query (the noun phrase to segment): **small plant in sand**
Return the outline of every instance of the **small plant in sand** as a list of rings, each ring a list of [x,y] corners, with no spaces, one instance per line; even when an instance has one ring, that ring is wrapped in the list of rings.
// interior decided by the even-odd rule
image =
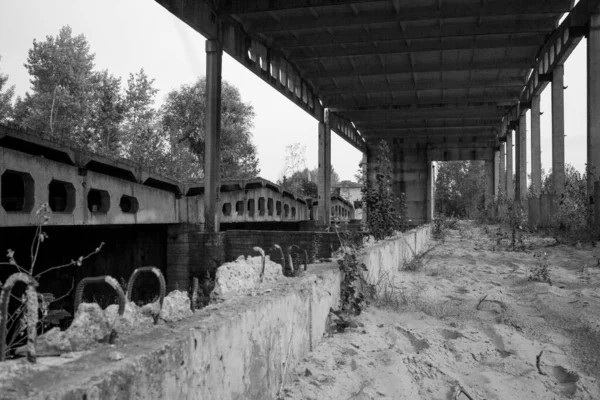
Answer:
[[[433,222],[432,233],[433,238],[440,241],[444,242],[447,234],[447,229],[448,229],[446,221],[446,216],[443,214],[437,214]]]
[[[15,257],[16,253],[9,248],[7,252],[8,262],[0,262],[0,267],[14,267],[18,272],[26,274],[39,282],[40,278],[49,272],[72,266],[81,267],[84,261],[95,254],[100,252],[105,242],[102,242],[93,252],[64,264],[51,267],[40,272],[36,272],[40,247],[49,237],[43,229],[49,223],[51,212],[48,203],[44,203],[36,212],[37,220],[36,228],[30,249],[30,267],[26,268],[17,263]],[[7,329],[8,333],[6,350],[8,355],[12,354],[15,350],[27,341],[27,308],[25,295],[18,297],[11,293],[10,298],[18,303],[15,309],[9,312],[7,319]],[[53,293],[38,293],[38,308],[41,315],[37,323],[37,330],[42,334],[47,328],[59,325],[60,321],[71,316],[65,309],[51,309],[51,304],[58,302],[70,294],[74,286],[74,281],[68,292],[57,298]]]
[[[534,257],[541,259],[541,263],[537,265],[531,267],[529,272],[528,281],[542,282],[547,284],[552,285],[552,282],[550,276],[550,267],[549,263],[547,259],[547,253],[535,253]]]
[[[420,256],[416,255],[409,261],[406,261],[403,266],[403,269],[409,271],[414,272],[419,270],[422,269],[423,265],[422,259]]]
[[[362,247],[362,235],[358,233],[349,231],[346,224],[335,224],[333,226],[341,245],[340,249],[342,257],[338,262],[343,278],[340,285],[340,311],[359,315],[368,304],[365,294],[369,291],[369,285],[363,275],[368,271],[364,263],[360,263],[357,256]]]
[[[389,271],[382,273],[378,281],[375,285],[370,286],[367,296],[373,303],[375,305],[379,307],[384,307],[391,308],[395,310],[398,310],[407,305],[408,301],[405,291],[394,283]]]

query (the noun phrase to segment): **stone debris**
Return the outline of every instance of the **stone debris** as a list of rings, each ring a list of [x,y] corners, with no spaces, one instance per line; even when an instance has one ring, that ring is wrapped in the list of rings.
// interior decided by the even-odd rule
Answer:
[[[213,297],[224,297],[251,292],[261,285],[260,279],[260,275],[262,267],[262,258],[259,256],[255,257],[247,256],[249,257],[240,256],[237,260],[224,264],[217,269],[215,287],[211,295]],[[263,284],[277,281],[283,278],[282,266],[271,261],[267,255],[265,262],[265,271],[263,280]]]
[[[148,326],[153,324],[153,320],[151,316],[145,315],[137,305],[133,302],[126,302],[125,310],[122,316],[118,316],[118,305],[114,304],[107,307],[104,311],[104,313],[110,325],[116,330],[121,333],[127,333],[132,331],[133,329],[138,328],[143,325]]]
[[[108,320],[99,305],[95,303],[81,303],[74,319],[71,325],[67,330],[63,331],[56,327],[37,338],[36,351],[39,356],[44,356],[59,355],[64,353],[83,350],[92,346],[99,342],[108,340],[113,330]],[[16,350],[17,354],[26,353],[26,347],[24,346]]]
[[[118,361],[124,358],[124,356],[121,352],[115,351],[113,351],[109,353],[109,359],[112,361]]]
[[[168,322],[174,322],[192,316],[193,314],[189,297],[187,292],[176,290],[169,293],[164,299],[161,314],[161,319]]]

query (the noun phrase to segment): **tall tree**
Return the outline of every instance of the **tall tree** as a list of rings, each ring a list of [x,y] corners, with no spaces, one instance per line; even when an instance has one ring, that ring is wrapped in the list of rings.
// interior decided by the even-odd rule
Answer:
[[[12,98],[14,94],[15,87],[13,86],[7,88],[5,87],[8,80],[8,76],[0,73],[0,122],[7,119],[12,116]],[[0,62],[2,57],[0,55]]]
[[[90,117],[90,103],[94,54],[90,53],[90,47],[84,35],[73,36],[70,26],[64,26],[56,37],[47,36],[45,41],[41,42],[34,40],[25,65],[31,77],[30,81],[32,92],[26,94],[24,99],[18,101],[17,121],[23,125],[45,133],[52,138],[57,139],[65,138],[75,140],[79,143],[85,145],[90,141],[86,128]]]
[[[205,102],[206,80],[202,77],[192,84],[184,85],[168,94],[164,104],[161,109],[162,119],[162,125],[170,144],[170,153],[176,161],[175,165],[178,171],[185,171],[186,159],[188,164],[187,168],[192,177],[203,176],[204,165],[205,121]],[[222,81],[221,131],[221,177],[253,178],[259,174],[258,159],[255,147],[252,142],[251,129],[253,125],[254,111],[252,106],[243,102],[239,90],[229,83]],[[189,145],[191,154],[186,151],[182,145]],[[180,158],[177,154],[181,154],[185,158]]]
[[[167,143],[163,131],[158,124],[158,116],[154,106],[155,97],[158,91],[154,86],[154,79],[150,79],[142,68],[137,74],[130,74],[127,84],[124,101],[124,128],[125,134],[123,138],[126,156],[134,161],[155,169],[161,166]]]
[[[476,211],[484,205],[484,198],[485,179],[483,161],[451,161],[438,163],[435,194],[436,202],[435,208],[446,215],[473,218]]]
[[[91,115],[88,127],[92,139],[90,145],[91,149],[99,153],[113,156],[121,154],[121,124],[124,118],[124,100],[121,94],[121,79],[114,76],[107,71],[109,70],[104,70],[99,72],[95,72],[93,76],[93,88],[91,108]]]

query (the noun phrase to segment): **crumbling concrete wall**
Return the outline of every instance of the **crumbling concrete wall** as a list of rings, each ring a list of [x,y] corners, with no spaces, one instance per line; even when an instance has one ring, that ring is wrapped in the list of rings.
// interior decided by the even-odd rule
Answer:
[[[377,284],[384,275],[393,273],[406,262],[410,261],[413,257],[424,250],[431,236],[431,229],[430,225],[425,225],[407,232],[396,238],[380,242],[372,246],[367,247],[361,255],[361,260],[366,266],[368,270],[367,277],[368,284]]]
[[[131,337],[120,338],[115,346],[103,345],[88,353],[74,353],[67,357],[40,357],[38,364],[27,365],[24,359],[0,363],[0,398],[5,399],[214,399],[274,399],[286,374],[290,374],[295,364],[319,343],[325,331],[326,320],[330,309],[339,307],[341,274],[336,264],[309,265],[309,273],[297,278],[285,278],[260,287],[251,293],[230,297],[225,302],[210,305],[190,317],[175,324],[161,324],[151,331]],[[371,277],[375,279],[386,271],[393,271],[404,262],[423,249],[430,234],[430,227],[421,227],[397,238],[368,247],[362,255],[362,260],[370,270]],[[114,362],[109,355],[116,351],[124,357]]]

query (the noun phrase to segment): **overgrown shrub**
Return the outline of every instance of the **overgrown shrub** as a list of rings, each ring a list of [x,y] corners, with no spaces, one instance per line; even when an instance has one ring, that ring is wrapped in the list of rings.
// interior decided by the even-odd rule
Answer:
[[[0,266],[16,268],[16,272],[24,273],[39,282],[40,278],[48,272],[72,266],[81,267],[84,261],[93,255],[100,252],[104,244],[103,242],[93,251],[85,256],[81,256],[77,259],[64,264],[51,267],[39,272],[38,265],[38,256],[40,247],[49,237],[43,229],[49,222],[51,213],[48,203],[44,203],[36,212],[37,222],[30,252],[30,267],[26,268],[18,264],[15,258],[15,252],[9,248],[6,253],[8,262],[0,262]],[[15,350],[26,342],[27,336],[27,309],[25,296],[18,297],[11,293],[11,299],[17,302],[16,306],[9,310],[7,321],[7,351],[8,355],[12,354]],[[68,292],[58,297],[51,293],[38,293],[38,309],[41,314],[38,320],[37,333],[43,333],[50,328],[58,325],[63,320],[72,316],[64,309],[53,309],[51,305],[58,302],[70,294],[74,287],[74,282]]]
[[[529,272],[528,281],[534,281],[546,283],[552,286],[552,282],[550,276],[550,266],[547,260],[547,253],[534,253],[534,257],[540,259],[540,264],[531,267]]]
[[[363,187],[362,189],[363,201],[367,215],[366,220],[366,227],[368,232],[378,240],[383,239],[392,235],[397,231],[400,231],[407,222],[406,215],[406,205],[405,194],[403,193],[398,196],[393,192],[393,171],[392,164],[390,160],[391,152],[386,141],[382,140],[377,147],[378,161],[369,163],[369,173],[376,179],[363,179]]]

